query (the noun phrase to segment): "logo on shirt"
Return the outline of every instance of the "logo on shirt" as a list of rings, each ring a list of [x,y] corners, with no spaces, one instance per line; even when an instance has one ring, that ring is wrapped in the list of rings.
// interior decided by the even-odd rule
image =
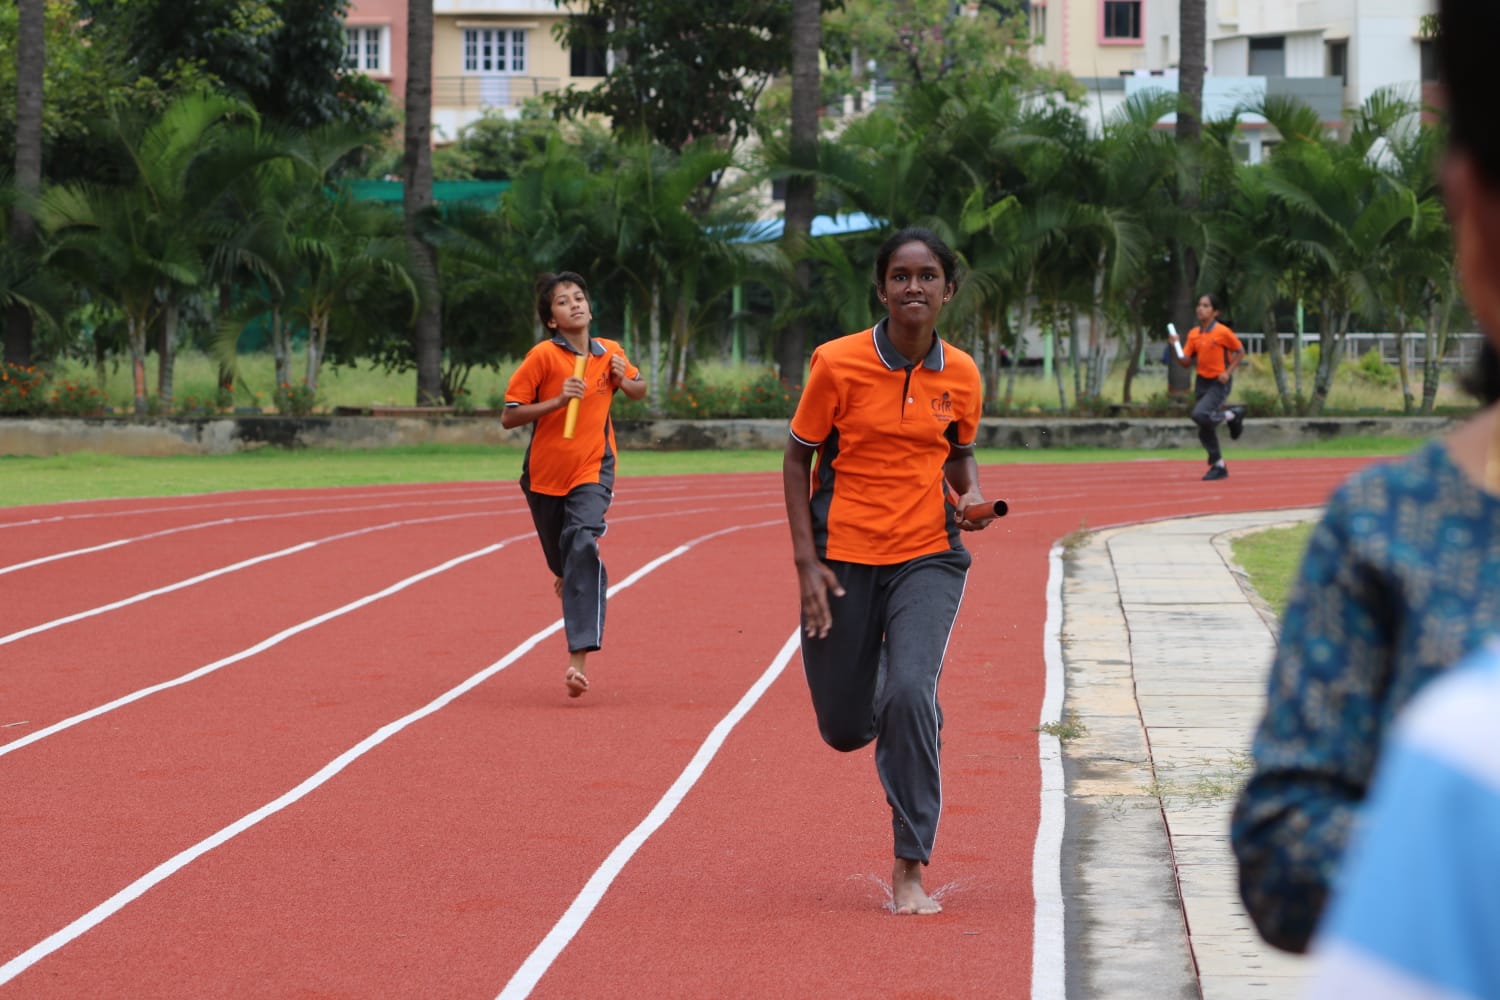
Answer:
[[[951,422],[953,418],[951,397],[947,391],[931,399],[930,406],[935,419],[942,423]]]

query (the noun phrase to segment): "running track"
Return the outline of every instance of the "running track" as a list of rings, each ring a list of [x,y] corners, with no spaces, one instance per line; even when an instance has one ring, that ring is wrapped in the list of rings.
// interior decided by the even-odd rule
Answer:
[[[787,997],[1023,998],[1055,993],[1056,919],[1034,889],[1056,883],[1055,850],[1048,848],[1038,733],[1058,619],[1048,617],[1062,539],[1072,532],[1171,516],[1314,505],[1364,460],[1235,461],[1231,479],[1203,484],[1198,462],[1182,459],[1112,464],[984,466],[986,493],[1010,499],[1012,514],[969,541],[976,557],[943,679],[945,808],[928,888],[942,887],[943,915],[896,919],[885,910],[891,836],[870,749],[841,756],[817,740],[796,650],[796,591],[777,473],[622,479],[603,545],[612,583],[606,650],[591,659],[592,692],[575,702],[565,697],[559,611],[517,487],[508,482],[262,492],[0,508],[0,997],[453,997],[622,998]]]

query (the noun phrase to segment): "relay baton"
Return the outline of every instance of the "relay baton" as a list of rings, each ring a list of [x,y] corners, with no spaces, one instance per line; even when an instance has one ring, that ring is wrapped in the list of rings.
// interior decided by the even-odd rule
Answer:
[[[1178,335],[1174,324],[1169,322],[1167,326],[1172,346],[1176,356],[1180,361],[1184,356],[1181,345],[1178,339]]]
[[[1002,517],[1008,513],[1008,503],[1004,500],[987,501],[967,507],[960,506],[960,496],[952,486],[945,479],[944,484],[950,504],[956,508],[964,520],[976,521]]]
[[[571,398],[567,405],[563,435],[564,439],[573,439],[575,432],[576,424],[581,402],[581,398]],[[587,355],[581,353],[575,360],[573,376],[580,379],[584,378],[587,361]]]

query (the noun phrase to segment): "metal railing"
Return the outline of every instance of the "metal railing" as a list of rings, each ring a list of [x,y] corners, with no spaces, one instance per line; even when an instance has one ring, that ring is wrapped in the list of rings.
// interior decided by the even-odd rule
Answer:
[[[1378,350],[1385,363],[1394,364],[1399,360],[1396,334],[1387,332],[1350,332],[1345,336],[1344,358],[1352,361],[1372,349]],[[1482,334],[1471,332],[1456,332],[1451,334],[1447,352],[1441,363],[1446,367],[1467,367],[1473,362],[1484,340]],[[1413,331],[1406,336],[1405,343],[1408,365],[1421,364],[1425,349],[1422,331]],[[1236,332],[1249,354],[1262,353],[1265,348],[1265,336],[1260,333]],[[1296,333],[1279,333],[1283,351],[1291,351],[1296,340]],[[1301,340],[1304,347],[1317,345],[1319,341],[1318,333],[1304,333]]]
[[[518,107],[525,100],[561,89],[562,84],[559,78],[548,77],[464,75],[433,77],[433,108],[463,109],[495,107],[504,108]]]

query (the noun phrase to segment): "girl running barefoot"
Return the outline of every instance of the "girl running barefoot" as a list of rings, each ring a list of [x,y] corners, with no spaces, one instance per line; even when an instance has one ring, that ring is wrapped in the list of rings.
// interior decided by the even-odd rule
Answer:
[[[871,329],[826,342],[813,353],[807,384],[793,418],[784,458],[784,492],[800,588],[804,668],[822,738],[836,750],[851,751],[876,741],[876,767],[892,811],[894,845],[893,906],[898,914],[936,914],[942,907],[923,887],[922,872],[933,851],[941,804],[939,675],[971,561],[958,532],[983,529],[992,518],[969,521],[945,501],[945,478],[959,496],[960,510],[983,502],[973,451],[982,407],[981,377],[972,357],[935,335],[938,314],[956,291],[956,256],[935,234],[923,229],[906,229],[888,239],[877,257],[876,288],[890,314]]]
[[[589,336],[592,316],[585,280],[574,272],[541,275],[536,285],[538,317],[553,336],[532,348],[507,385],[502,423],[507,429],[535,423],[523,461],[520,483],[562,606],[569,657],[564,681],[570,697],[578,697],[590,688],[585,666],[588,654],[601,648],[608,578],[597,546],[606,529],[605,515],[611,503],[617,451],[609,410],[616,390],[635,400],[645,397],[646,385],[617,342]],[[571,435],[567,413],[570,401],[578,404]],[[585,367],[581,378],[573,373],[579,362]]]

